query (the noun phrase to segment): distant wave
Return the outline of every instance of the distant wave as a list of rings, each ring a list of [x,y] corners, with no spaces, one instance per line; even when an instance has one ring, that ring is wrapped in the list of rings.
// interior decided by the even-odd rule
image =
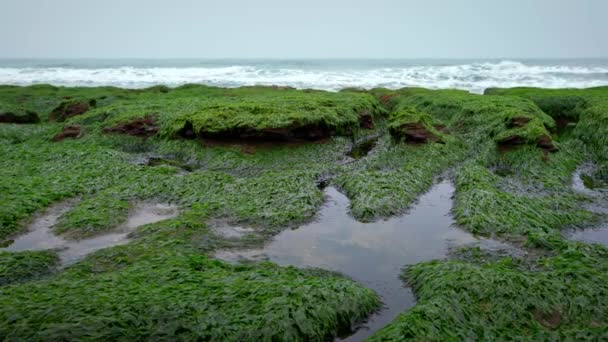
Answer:
[[[558,65],[530,65],[514,61],[502,61],[443,65],[419,65],[399,67],[319,67],[315,68],[274,65],[244,65],[201,67],[119,67],[81,68],[64,66],[60,67],[0,67],[0,84],[26,85],[42,83],[67,86],[100,86],[104,85],[133,88],[138,88],[161,84],[176,86],[188,83],[193,83],[229,87],[249,85],[276,85],[329,90],[337,90],[347,87],[355,87],[368,88],[377,87],[398,88],[410,86],[417,86],[431,88],[454,88],[463,89],[478,93],[489,87],[503,87],[526,86],[553,88],[571,87],[578,88],[608,85],[608,66]]]

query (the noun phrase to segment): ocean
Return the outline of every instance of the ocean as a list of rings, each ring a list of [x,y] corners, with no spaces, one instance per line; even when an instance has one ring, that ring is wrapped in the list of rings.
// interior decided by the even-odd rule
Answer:
[[[507,60],[490,59],[450,60],[433,59],[415,60],[265,60],[261,59],[251,60],[228,59],[218,60],[182,59],[165,60],[145,59],[5,59],[0,61],[0,84],[27,85],[44,83],[61,86],[113,86],[131,88],[140,88],[161,84],[173,87],[189,83],[196,83],[215,86],[232,87],[256,85],[275,85],[328,90],[334,91],[348,87],[370,88],[377,87],[396,88],[416,86],[430,88],[456,88],[478,93],[489,87],[507,87],[524,86],[554,88],[581,88],[608,85],[608,59],[577,59],[559,60],[555,59]]]

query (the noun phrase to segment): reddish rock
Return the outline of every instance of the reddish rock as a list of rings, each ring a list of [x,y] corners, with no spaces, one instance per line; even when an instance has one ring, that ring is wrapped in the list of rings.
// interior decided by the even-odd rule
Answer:
[[[95,105],[95,100],[89,100],[91,101],[67,102],[63,102],[57,107],[49,114],[49,119],[52,121],[62,122],[71,117],[81,115],[87,112],[91,107]]]
[[[70,125],[65,127],[64,128],[64,129],[56,135],[53,137],[53,141],[57,142],[63,140],[67,138],[80,138],[83,134],[81,127],[78,125]]]
[[[440,124],[436,124],[438,125],[434,125],[434,127],[436,130],[445,134],[450,134],[450,132],[446,125]]]
[[[145,137],[149,137],[154,135],[159,131],[159,127],[156,124],[154,117],[150,115],[142,118],[136,118],[126,123],[122,123],[117,125],[113,127],[107,127],[102,130],[105,133],[118,133],[130,135],[135,136]]]
[[[538,146],[550,152],[553,152],[557,150],[557,149],[554,145],[551,137],[547,135],[543,135],[538,138],[537,143]]]
[[[509,129],[510,128],[517,127],[522,127],[528,124],[531,120],[531,118],[527,117],[514,117],[512,118],[511,118],[508,124]]]
[[[397,129],[391,129],[391,135],[398,137],[403,137],[406,142],[417,143],[441,142],[441,139],[434,134],[425,127],[422,123],[418,122],[408,123],[403,125]]]

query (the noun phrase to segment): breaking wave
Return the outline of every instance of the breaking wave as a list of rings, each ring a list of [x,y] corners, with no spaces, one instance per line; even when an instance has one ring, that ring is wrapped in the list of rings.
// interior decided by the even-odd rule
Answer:
[[[195,83],[218,86],[231,87],[250,85],[274,85],[331,90],[337,90],[348,87],[370,88],[375,87],[397,88],[415,86],[430,88],[456,88],[478,93],[489,87],[503,87],[526,86],[552,88],[561,88],[568,87],[579,88],[608,85],[608,63],[587,65],[583,62],[576,64],[530,64],[514,61],[438,64],[425,63],[418,65],[398,65],[377,61],[372,65],[342,65],[335,63],[306,65],[273,63],[255,64],[247,64],[199,66],[123,66],[76,66],[65,64],[58,66],[0,66],[0,84],[27,85],[43,83],[65,86],[114,86],[132,88],[140,88],[160,84],[171,86],[177,86],[188,83]]]

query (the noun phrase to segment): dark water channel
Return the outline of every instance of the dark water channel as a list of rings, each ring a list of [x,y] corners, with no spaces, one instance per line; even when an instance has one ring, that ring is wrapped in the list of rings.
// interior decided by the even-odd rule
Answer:
[[[429,260],[445,258],[451,247],[480,243],[482,247],[502,249],[502,244],[495,241],[478,239],[466,232],[454,226],[454,221],[450,213],[454,188],[450,181],[445,180],[436,184],[425,194],[419,200],[407,214],[389,219],[370,223],[358,222],[349,215],[349,199],[332,186],[325,188],[327,202],[320,211],[317,220],[293,230],[283,231],[262,249],[242,251],[219,251],[216,257],[233,263],[243,259],[270,260],[282,265],[293,265],[299,267],[315,267],[340,272],[376,291],[381,297],[384,304],[382,309],[373,315],[352,335],[344,339],[348,341],[360,341],[390,322],[400,313],[414,305],[415,301],[411,289],[407,288],[399,277],[403,266]]]

